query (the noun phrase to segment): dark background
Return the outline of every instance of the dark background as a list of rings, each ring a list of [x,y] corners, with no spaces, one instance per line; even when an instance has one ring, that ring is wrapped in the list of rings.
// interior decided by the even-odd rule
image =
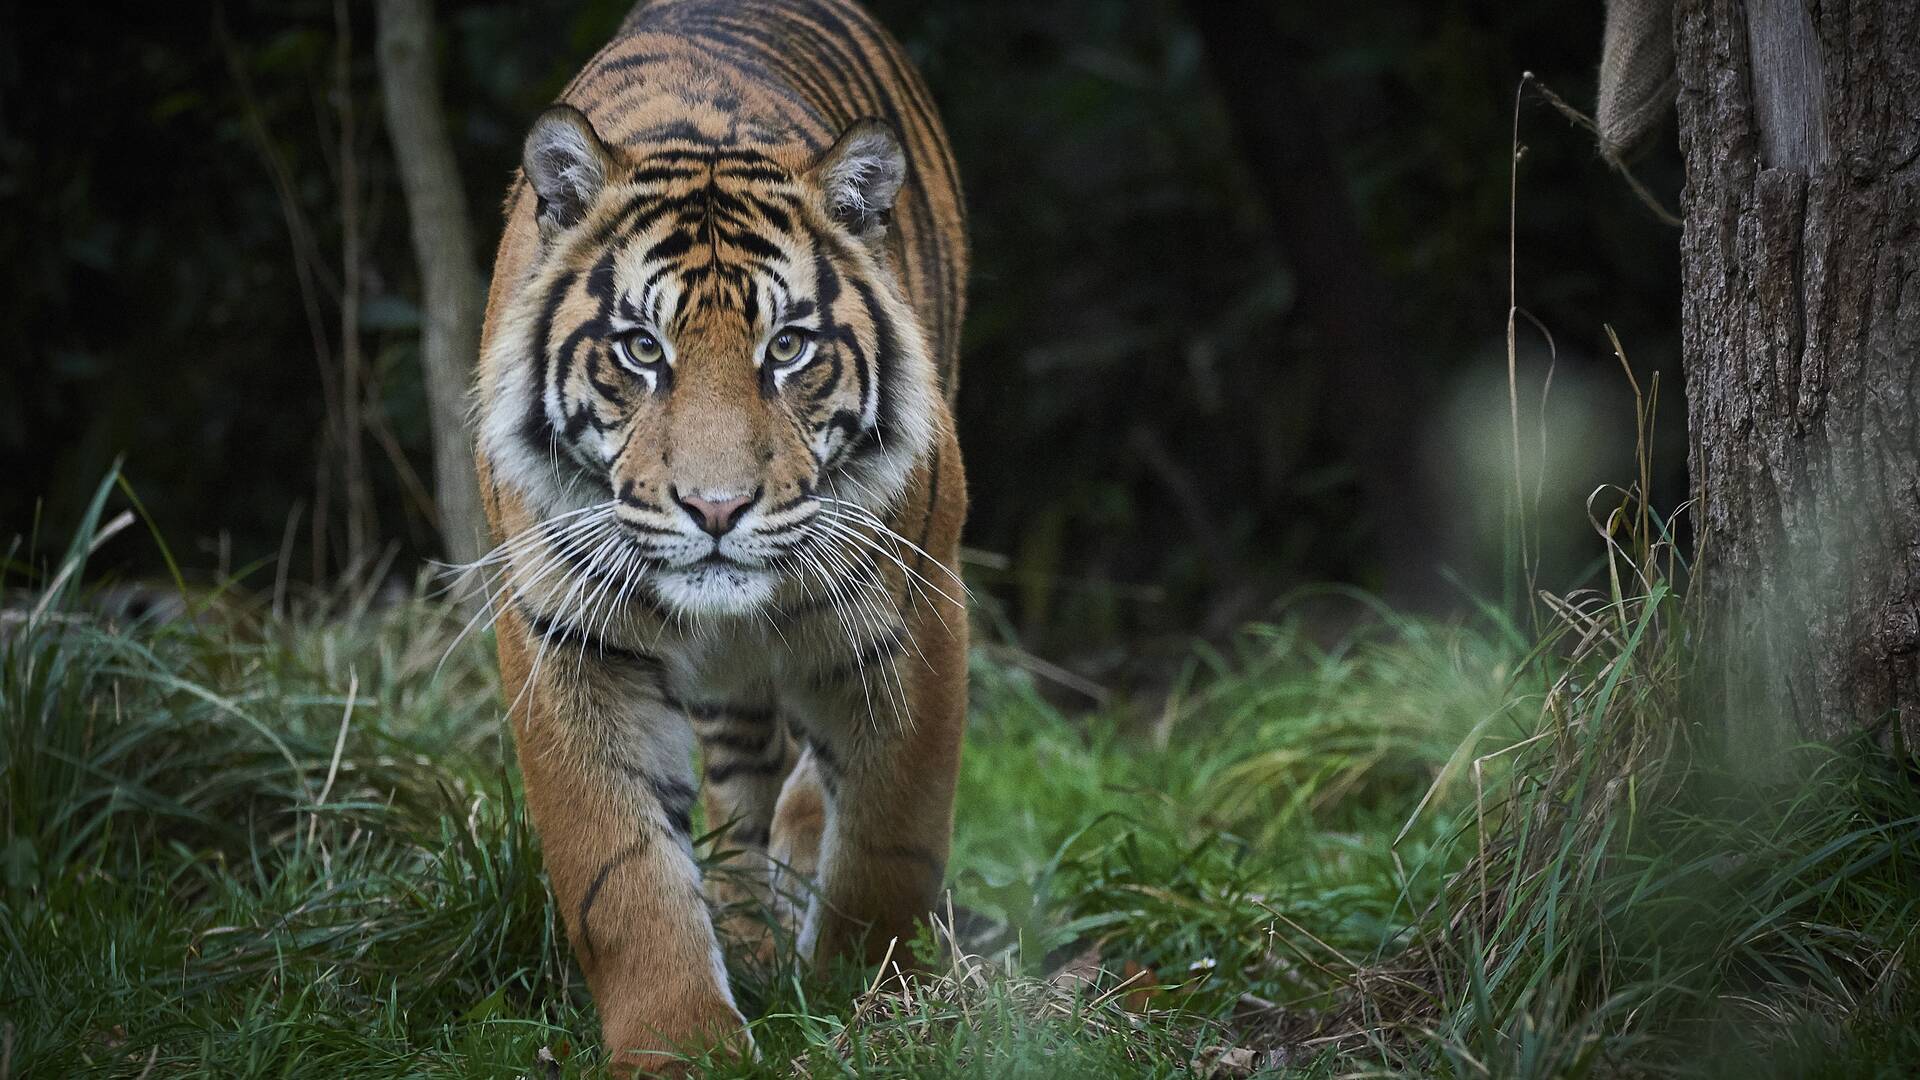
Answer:
[[[1429,608],[1498,594],[1504,457],[1510,139],[1515,92],[1524,70],[1590,109],[1602,4],[1401,0],[1221,7],[1112,0],[871,1],[932,84],[961,162],[976,253],[959,413],[973,496],[971,576],[1000,632],[1101,679],[1137,678],[1138,661],[1260,616],[1304,583],[1347,582]],[[341,219],[336,9],[329,3],[234,1],[95,11],[78,6],[25,5],[0,38],[0,534],[58,538],[115,455],[181,559],[207,576],[255,567],[290,539],[297,580],[339,574],[337,449],[323,435],[338,346]],[[1523,107],[1515,273],[1521,303],[1557,336],[1558,357],[1544,429],[1554,472],[1541,508],[1549,577],[1574,577],[1588,490],[1631,476],[1632,398],[1602,329],[1616,327],[1641,378],[1664,377],[1661,504],[1680,492],[1676,237],[1598,160],[1589,136],[1530,94]],[[435,553],[431,521],[407,471],[431,479],[412,252],[380,111],[371,5],[349,4],[346,54],[366,237],[361,337],[377,381],[367,453],[382,535],[397,544],[400,571]],[[440,3],[441,80],[485,258],[525,124],[619,22],[624,3]],[[1662,201],[1676,204],[1680,176],[1671,129],[1636,169]],[[1540,337],[1522,330],[1528,446],[1539,444]],[[156,546],[122,542],[112,550],[131,574],[157,569]]]

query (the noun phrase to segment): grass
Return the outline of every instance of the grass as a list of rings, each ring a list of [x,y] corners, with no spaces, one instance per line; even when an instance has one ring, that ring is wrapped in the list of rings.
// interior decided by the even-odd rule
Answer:
[[[1636,556],[1616,555],[1606,589],[1568,598],[1527,628],[1494,613],[1445,624],[1375,610],[1347,639],[1324,644],[1287,616],[1196,658],[1169,699],[1068,716],[1022,671],[978,657],[950,880],[955,902],[975,915],[917,945],[944,958],[927,977],[736,967],[761,1058],[713,1066],[719,1076],[1584,1076],[1847,1076],[1920,1072],[1920,1007],[1911,973],[1920,908],[1920,799],[1913,776],[1862,746],[1810,749],[1763,778],[1738,772],[1718,751],[1720,725],[1693,714],[1685,690],[1687,614],[1643,535]],[[83,565],[117,489],[105,484],[73,545],[41,567],[14,560],[0,643],[0,1019],[0,1076],[580,1076],[593,1071],[596,1023],[563,939],[519,798],[487,640],[454,642],[461,618],[422,589],[393,603],[353,590],[287,605],[239,590],[189,595],[184,610],[113,617]]]

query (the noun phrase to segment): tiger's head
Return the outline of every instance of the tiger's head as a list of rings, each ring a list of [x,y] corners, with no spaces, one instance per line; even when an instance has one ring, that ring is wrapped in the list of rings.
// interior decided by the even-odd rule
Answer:
[[[584,113],[559,105],[539,117],[524,145],[523,172],[534,198],[539,248],[522,280],[509,286],[492,340],[481,393],[481,446],[497,483],[509,485],[546,522],[599,505],[609,512],[622,573],[643,573],[661,603],[686,614],[749,614],[773,600],[818,534],[857,509],[885,518],[936,437],[938,389],[924,334],[886,253],[889,213],[908,173],[902,146],[885,122],[855,122],[824,153],[703,133],[694,123],[673,124],[617,147],[602,141]]]

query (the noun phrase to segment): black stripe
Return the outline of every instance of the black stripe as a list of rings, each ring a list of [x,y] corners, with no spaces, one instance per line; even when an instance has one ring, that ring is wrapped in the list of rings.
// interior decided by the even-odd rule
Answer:
[[[593,236],[592,243],[599,244],[610,242],[617,234],[624,239],[644,232],[658,220],[678,207],[675,201],[664,197],[657,192],[649,190],[633,196],[619,212],[609,218]]]
[[[555,435],[545,409],[545,399],[550,372],[548,344],[557,310],[577,277],[570,271],[560,277],[548,295],[535,326],[532,345],[534,367],[533,392],[522,430],[523,436],[537,453],[546,453]]]
[[[837,780],[841,770],[838,756],[826,742],[809,733],[803,736],[807,747],[821,768],[823,780]]]
[[[914,862],[919,864],[927,870],[936,883],[944,878],[945,864],[927,848],[915,845],[874,845],[863,848],[869,855],[880,858]]]
[[[669,697],[666,702],[669,707],[686,715],[690,718],[702,720],[731,718],[753,723],[771,723],[777,714],[771,706],[746,706],[723,702],[691,701],[676,697]]]
[[[538,643],[555,641],[564,642],[577,642],[582,652],[642,667],[657,675],[664,674],[664,663],[660,658],[649,653],[610,644],[584,628],[543,615],[521,604],[519,609]]]
[[[633,765],[622,763],[621,769],[644,784],[659,804],[670,828],[680,836],[689,836],[691,831],[691,809],[697,797],[697,791],[691,784],[675,778],[663,777]]]
[[[642,67],[667,60],[667,55],[642,52],[605,61],[599,65],[599,72],[615,72]]]
[[[810,593],[805,597],[790,606],[783,607],[776,613],[788,622],[824,612],[834,605],[834,598],[823,591],[818,593]]]
[[[861,650],[854,660],[855,666],[866,667],[878,663],[881,659],[897,655],[902,651],[907,633],[905,626],[895,626]]]
[[[652,262],[658,260],[675,258],[690,251],[694,243],[694,237],[683,229],[676,229],[650,247],[643,255],[643,262]]]
[[[629,601],[636,603],[646,609],[648,613],[663,623],[671,623],[676,615],[659,598],[653,584],[643,579],[639,588],[633,589]]]
[[[698,175],[699,170],[664,164],[644,164],[633,172],[630,177],[630,183],[637,185],[644,185],[676,180],[690,179]],[[649,163],[654,159],[648,158]]]
[[[765,517],[774,517],[793,509],[808,501],[814,497],[815,491],[812,481],[804,479],[800,483],[796,495],[791,499],[769,507],[762,511]]]
[[[836,665],[818,674],[815,678],[816,685],[822,688],[840,685],[858,676],[862,671],[875,665],[883,659],[899,655],[904,649],[907,633],[905,626],[896,625],[861,649],[858,654],[849,661]]]
[[[720,731],[699,734],[702,745],[722,748],[736,753],[757,757],[765,752],[772,741],[774,733],[770,725],[766,728],[747,733]]]
[[[889,371],[898,355],[898,336],[896,327],[880,303],[874,289],[865,282],[856,280],[852,283],[875,328],[875,349],[871,361],[873,369],[874,427],[871,433],[877,442],[884,444],[885,432],[894,428],[899,395],[889,393]],[[867,400],[863,396],[863,411]]]
[[[585,287],[588,294],[600,302],[600,314],[604,317],[614,297],[615,283],[615,257],[618,249],[610,248],[602,254],[588,274]]]
[[[740,761],[709,765],[704,776],[710,785],[720,785],[742,776],[749,776],[765,779],[782,777],[790,770],[785,755],[774,761]]]
[[[631,843],[605,862],[597,872],[580,903],[576,920],[579,932],[589,959],[595,958],[595,949],[588,924],[588,915],[612,872],[621,865],[640,855],[648,846],[646,840],[642,839]]]

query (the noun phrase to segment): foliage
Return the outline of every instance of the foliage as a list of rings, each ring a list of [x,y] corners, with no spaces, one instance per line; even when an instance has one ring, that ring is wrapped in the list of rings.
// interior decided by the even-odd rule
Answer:
[[[1732,771],[1687,712],[1685,614],[1666,581],[1637,556],[1612,590],[1575,599],[1541,635],[1491,617],[1444,625],[1381,613],[1323,645],[1298,617],[1249,632],[1227,654],[1202,653],[1165,709],[1064,717],[1022,669],[976,656],[975,701],[952,868],[958,924],[915,948],[949,957],[915,980],[741,965],[737,977],[763,1056],[720,1066],[720,1075],[1074,1076],[1372,1072],[1417,1076],[1848,1075],[1920,1065],[1920,1009],[1906,959],[1915,947],[1920,805],[1912,780],[1869,752],[1807,750],[1799,772],[1766,780]],[[421,589],[394,599],[349,590],[285,602],[233,588],[130,614],[84,565],[116,492],[102,484],[72,545],[44,567],[20,557],[0,643],[0,852],[0,1013],[10,1025],[12,1075],[522,1076],[549,1047],[570,1076],[587,1071],[595,1023],[565,948],[508,760],[487,644],[457,639],[459,613]]]

